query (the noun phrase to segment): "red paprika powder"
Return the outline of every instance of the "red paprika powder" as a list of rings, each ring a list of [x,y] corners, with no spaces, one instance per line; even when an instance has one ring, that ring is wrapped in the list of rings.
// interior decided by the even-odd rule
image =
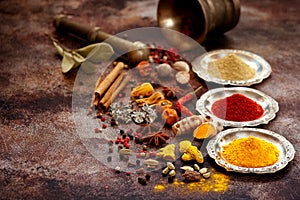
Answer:
[[[262,116],[264,112],[264,110],[259,104],[245,96],[241,94],[234,94],[230,96],[223,99],[221,99],[213,103],[211,110],[213,114],[219,118],[224,119],[230,121],[237,121],[239,122],[256,120]]]

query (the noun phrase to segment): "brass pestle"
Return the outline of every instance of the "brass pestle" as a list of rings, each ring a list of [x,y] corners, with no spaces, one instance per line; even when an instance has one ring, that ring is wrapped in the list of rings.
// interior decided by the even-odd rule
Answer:
[[[55,17],[53,22],[54,26],[57,30],[65,32],[81,38],[86,40],[91,43],[96,43],[106,41],[112,46],[114,50],[122,54],[126,53],[127,58],[129,62],[135,64],[143,60],[147,60],[149,55],[149,49],[141,47],[141,44],[137,44],[133,42],[112,35],[102,31],[97,27],[92,27],[75,22],[68,16],[64,15],[59,15]]]

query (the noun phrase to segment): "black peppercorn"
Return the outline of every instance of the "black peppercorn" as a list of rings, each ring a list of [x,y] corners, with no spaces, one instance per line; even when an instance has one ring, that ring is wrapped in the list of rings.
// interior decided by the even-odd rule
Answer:
[[[113,140],[109,140],[108,143],[109,146],[113,146],[114,142]]]
[[[118,124],[118,123],[113,117],[110,122],[111,126],[117,126]]]
[[[138,144],[142,144],[143,143],[143,139],[141,138],[136,137],[135,139],[135,143]]]
[[[147,185],[147,183],[145,179],[140,177],[139,176],[138,181],[141,185]]]
[[[134,138],[135,137],[131,134],[127,134],[130,140],[133,140]]]
[[[168,183],[173,183],[174,181],[174,176],[169,176],[168,179]]]
[[[149,181],[151,176],[151,175],[147,173],[145,176],[146,181]]]
[[[123,150],[123,146],[119,145],[118,148],[118,153],[122,148]]]
[[[120,135],[123,135],[125,132],[122,128],[120,131]]]
[[[136,160],[136,166],[139,167],[140,165],[140,160]]]

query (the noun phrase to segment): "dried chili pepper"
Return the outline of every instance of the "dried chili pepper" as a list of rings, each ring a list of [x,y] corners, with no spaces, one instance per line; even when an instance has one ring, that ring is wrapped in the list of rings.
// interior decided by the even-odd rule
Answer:
[[[188,108],[178,102],[176,102],[176,106],[179,111],[180,112],[187,116],[191,116],[194,115]]]
[[[190,116],[194,115],[188,108],[183,105],[185,103],[189,101],[193,98],[193,94],[194,94],[200,90],[201,88],[202,90],[202,86],[199,87],[194,91],[190,93],[189,93],[182,97],[176,102],[176,106],[179,111],[180,112],[186,115],[186,116]]]
[[[193,98],[193,94],[197,93],[201,88],[202,90],[202,86],[199,87],[194,91],[185,95],[185,96],[182,97],[177,101],[181,104],[183,104],[189,101]]]

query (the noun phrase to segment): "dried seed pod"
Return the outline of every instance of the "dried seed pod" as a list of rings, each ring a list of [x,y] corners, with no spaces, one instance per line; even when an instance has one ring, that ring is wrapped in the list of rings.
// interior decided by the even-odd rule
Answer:
[[[177,174],[176,173],[175,170],[171,170],[169,173],[170,176],[173,177]]]
[[[144,168],[140,168],[136,170],[136,173],[139,174],[143,174],[145,172]]]
[[[119,154],[124,155],[131,155],[132,151],[133,150],[127,149],[123,149],[125,148],[121,149],[120,148]]]
[[[198,172],[194,171],[186,170],[184,174],[182,176],[186,179],[184,180],[191,181],[200,181],[201,177],[201,174]]]
[[[194,168],[193,168],[189,166],[184,166],[179,168],[185,171],[189,170],[190,171],[194,171]]]
[[[178,71],[184,71],[188,72],[190,71],[188,63],[184,61],[178,61],[173,64],[173,68]]]
[[[198,164],[194,164],[194,167],[195,171],[199,171],[200,169],[199,165]]]
[[[165,176],[166,175],[169,173],[170,169],[167,167],[163,169],[162,172]]]
[[[115,171],[116,173],[120,173],[121,168],[118,166],[116,168],[115,166]]]
[[[174,170],[175,168],[175,167],[171,162],[167,162],[167,166],[170,170]]]
[[[136,163],[130,162],[129,161],[127,166],[130,168],[133,168],[137,166]]]
[[[139,153],[140,158],[145,158],[146,157],[146,153],[144,152],[140,152],[142,153]]]
[[[148,159],[144,161],[144,164],[148,166],[158,166],[159,162],[156,160],[152,159]]]
[[[207,179],[208,178],[212,175],[210,174],[212,173],[208,172],[202,175],[202,176]]]
[[[208,172],[208,169],[206,168],[202,168],[198,171],[202,174],[204,174]]]

